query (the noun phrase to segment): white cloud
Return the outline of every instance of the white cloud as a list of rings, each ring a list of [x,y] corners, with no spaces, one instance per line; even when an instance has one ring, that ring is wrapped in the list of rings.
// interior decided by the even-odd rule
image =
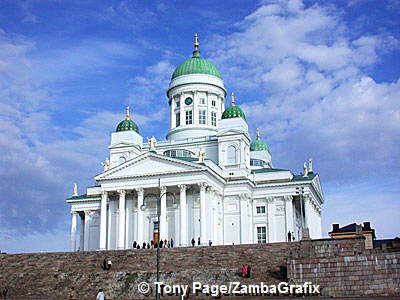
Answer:
[[[211,58],[221,68],[227,82],[231,82],[238,88],[246,90],[243,94],[256,94],[255,100],[241,104],[252,124],[263,127],[269,141],[276,144],[272,150],[276,161],[285,161],[289,166],[298,160],[294,156],[311,155],[321,157],[320,171],[334,176],[338,175],[335,167],[338,161],[344,165],[339,171],[346,170],[350,174],[362,174],[374,166],[383,172],[399,172],[398,168],[392,167],[399,156],[398,145],[400,141],[398,134],[400,103],[397,101],[400,95],[400,82],[386,83],[378,83],[364,72],[364,67],[370,67],[379,61],[379,55],[384,51],[389,51],[399,42],[387,35],[364,35],[353,38],[348,33],[351,29],[347,27],[339,12],[330,7],[315,5],[307,7],[300,1],[267,1],[237,25],[238,31],[224,37],[216,36],[212,44],[213,48],[218,49],[217,54]],[[240,69],[241,79],[227,70]],[[218,47],[222,38],[228,46],[223,48]],[[298,149],[295,154],[292,149]]]

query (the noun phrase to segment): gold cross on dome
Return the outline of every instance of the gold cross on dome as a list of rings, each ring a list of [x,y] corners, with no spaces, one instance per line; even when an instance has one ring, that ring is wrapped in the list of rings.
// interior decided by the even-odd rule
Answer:
[[[194,34],[195,40],[194,44],[195,50],[198,50],[199,44],[198,38],[198,34],[196,33]]]

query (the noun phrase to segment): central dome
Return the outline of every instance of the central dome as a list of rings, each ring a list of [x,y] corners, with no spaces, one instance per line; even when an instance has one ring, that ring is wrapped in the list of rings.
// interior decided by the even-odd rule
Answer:
[[[176,68],[172,75],[171,80],[179,76],[191,74],[206,74],[215,76],[222,79],[221,75],[219,71],[214,64],[209,61],[205,59],[200,57],[200,52],[197,50],[193,51],[193,56],[182,63]]]
[[[172,75],[172,80],[179,76],[191,74],[206,74],[218,77],[218,78],[222,79],[221,75],[219,71],[214,64],[209,61],[205,59],[200,57],[200,51],[198,50],[199,44],[198,40],[198,36],[199,35],[195,34],[195,41],[194,45],[195,49],[193,52],[193,56],[182,63],[176,68]]]

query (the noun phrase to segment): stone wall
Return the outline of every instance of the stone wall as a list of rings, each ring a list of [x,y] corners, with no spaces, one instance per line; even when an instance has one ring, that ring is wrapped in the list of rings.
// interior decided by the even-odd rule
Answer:
[[[306,240],[302,242],[247,245],[177,248],[169,249],[161,249],[161,281],[170,284],[190,284],[194,281],[199,281],[205,284],[228,284],[232,281],[239,281],[243,283],[258,283],[263,282],[270,284],[292,279],[297,283],[309,281],[321,285],[324,296],[377,295],[400,295],[400,269],[399,265],[400,253],[393,250],[365,250],[363,237],[354,239],[342,239]],[[143,298],[137,291],[138,283],[144,281],[150,283],[156,281],[156,249],[132,250],[24,254],[0,254],[0,288],[7,285],[9,289],[9,297],[16,299],[65,299],[71,285],[77,289],[78,299],[93,299],[99,287],[104,289],[109,299],[132,299]],[[252,266],[252,275],[250,279],[240,277],[240,268],[243,264]],[[102,263],[105,258],[112,261],[111,270],[102,270]]]
[[[318,284],[322,287],[322,295],[336,297],[345,296],[400,296],[400,249],[374,250],[365,250],[365,240],[362,238],[324,239],[318,240],[300,241],[298,251],[294,251],[288,263],[288,276],[293,279],[296,283],[301,283],[309,281]]]
[[[142,250],[94,251],[87,252],[45,253],[0,255],[0,288],[7,284],[10,297],[36,299],[65,299],[70,287],[74,286],[80,299],[92,299],[101,286],[107,293],[108,299],[127,299],[144,298],[137,291],[137,284],[143,281],[150,283],[156,281],[156,249],[144,249]],[[295,244],[281,243],[274,244],[196,247],[161,249],[161,281],[171,284],[190,284],[194,281],[199,281],[206,284],[226,284],[232,281],[261,281],[273,283],[285,280],[285,275],[281,267],[285,267],[290,253]],[[245,279],[239,276],[240,266],[250,264],[253,269],[251,279]],[[111,270],[107,271],[102,269],[103,258],[111,259],[112,264]]]

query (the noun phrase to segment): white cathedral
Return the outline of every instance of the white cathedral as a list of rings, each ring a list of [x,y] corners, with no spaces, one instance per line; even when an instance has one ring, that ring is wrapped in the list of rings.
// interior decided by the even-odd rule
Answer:
[[[173,72],[167,93],[170,110],[170,128],[164,141],[158,141],[153,137],[144,142],[138,127],[130,117],[128,107],[125,118],[111,135],[109,158],[103,163],[104,171],[95,177],[96,185],[88,188],[85,195],[78,195],[75,184],[73,196],[66,200],[71,206],[72,223],[71,228],[71,251],[77,250],[77,220],[79,215],[79,250],[130,249],[134,241],[139,243],[173,239],[175,246],[188,246],[193,238],[204,246],[210,242],[214,245],[282,242],[288,240],[288,231],[293,239],[299,240],[304,228],[308,228],[309,236],[313,238],[321,238],[321,206],[324,200],[318,174],[312,171],[312,161],[304,165],[303,174],[296,175],[289,170],[275,168],[267,144],[261,140],[258,129],[256,139],[252,141],[248,129],[247,121],[244,113],[235,102],[233,92],[230,107],[225,107],[226,90],[219,70],[209,61],[200,56],[198,39],[196,34],[193,56],[182,63]]]

